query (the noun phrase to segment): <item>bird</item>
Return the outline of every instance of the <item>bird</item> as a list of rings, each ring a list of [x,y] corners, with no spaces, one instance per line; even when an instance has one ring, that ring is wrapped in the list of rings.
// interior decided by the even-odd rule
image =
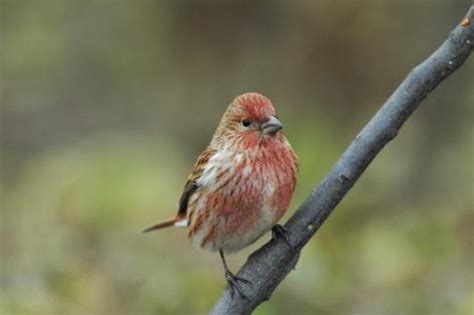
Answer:
[[[187,227],[188,235],[195,247],[219,253],[223,265],[225,277],[233,294],[234,288],[245,297],[237,281],[249,282],[249,280],[236,276],[228,267],[225,255],[236,252],[249,245],[271,230],[273,238],[281,236],[288,242],[286,229],[277,223],[289,206],[297,182],[298,164],[298,157],[282,131],[283,126],[270,99],[260,93],[250,92],[236,97],[227,108],[208,146],[198,157],[186,182],[178,204],[177,213],[170,218],[148,228],[142,232],[150,232],[173,226]]]

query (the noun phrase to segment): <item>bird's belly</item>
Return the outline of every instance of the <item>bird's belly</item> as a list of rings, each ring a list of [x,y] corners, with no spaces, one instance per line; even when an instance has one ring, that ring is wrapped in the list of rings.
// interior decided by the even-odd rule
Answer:
[[[227,253],[237,251],[245,247],[254,242],[273,227],[278,222],[280,215],[275,207],[268,206],[264,206],[257,209],[252,209],[252,215],[248,216],[242,216],[236,211],[226,216],[221,216],[202,224],[202,228],[192,235],[192,240],[194,245],[199,248],[203,248],[212,251],[222,250]]]
[[[277,185],[273,186],[269,183],[263,188],[234,191],[229,199],[230,192],[224,190],[220,193],[209,193],[205,191],[196,199],[200,200],[193,204],[196,208],[190,221],[189,234],[196,247],[213,251],[222,250],[226,252],[235,252],[254,242],[275,225],[287,209],[290,199],[290,194],[282,201],[281,196],[285,197],[284,186]]]

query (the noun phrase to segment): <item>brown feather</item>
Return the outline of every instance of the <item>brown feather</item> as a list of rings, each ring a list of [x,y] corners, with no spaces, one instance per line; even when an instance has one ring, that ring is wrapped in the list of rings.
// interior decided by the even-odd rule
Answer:
[[[142,233],[145,233],[157,230],[168,227],[172,226],[177,222],[184,219],[183,217],[175,216],[175,217],[168,219],[143,230]]]
[[[142,231],[145,233],[153,231],[172,226],[177,222],[182,220],[186,218],[187,214],[187,208],[189,200],[192,195],[199,187],[196,182],[198,178],[202,175],[203,171],[209,160],[215,153],[215,150],[206,149],[198,158],[190,174],[186,183],[182,194],[180,198],[179,203],[178,212],[176,216],[154,225]]]
[[[187,212],[188,201],[192,195],[199,187],[197,181],[202,174],[210,158],[215,154],[215,150],[206,149],[206,150],[202,152],[195,163],[186,183],[182,194],[180,198],[178,210],[178,216],[186,216]]]

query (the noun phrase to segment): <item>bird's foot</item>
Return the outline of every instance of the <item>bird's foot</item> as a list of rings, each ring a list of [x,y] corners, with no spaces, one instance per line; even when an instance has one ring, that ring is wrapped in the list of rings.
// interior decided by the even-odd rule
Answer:
[[[272,231],[272,239],[277,240],[278,237],[284,238],[283,239],[290,248],[292,248],[292,246],[289,241],[288,230],[288,229],[281,225],[277,224],[273,226]]]
[[[226,271],[225,276],[226,279],[230,289],[230,294],[231,294],[232,299],[236,290],[244,299],[248,300],[248,298],[244,293],[241,287],[238,282],[248,283],[252,282],[244,278],[236,276],[232,272],[228,271]]]

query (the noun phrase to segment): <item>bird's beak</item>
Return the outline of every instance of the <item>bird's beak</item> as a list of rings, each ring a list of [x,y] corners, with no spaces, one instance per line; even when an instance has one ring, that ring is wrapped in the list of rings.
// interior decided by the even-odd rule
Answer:
[[[274,116],[270,116],[270,118],[261,125],[261,129],[262,133],[266,135],[270,135],[274,134],[283,128],[283,126],[279,119]]]

